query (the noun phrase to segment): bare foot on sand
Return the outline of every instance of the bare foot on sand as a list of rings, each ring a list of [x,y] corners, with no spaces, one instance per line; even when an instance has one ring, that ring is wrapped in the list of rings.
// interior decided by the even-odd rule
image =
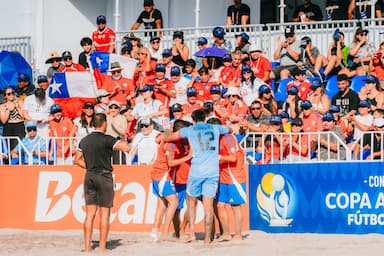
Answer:
[[[243,239],[242,235],[234,235],[233,240],[243,240]]]
[[[227,234],[229,235],[223,235],[218,238],[217,242],[223,242],[232,240],[232,239],[231,235]]]
[[[184,243],[190,243],[196,241],[196,239],[195,235],[190,234],[187,238],[188,239],[184,240]]]

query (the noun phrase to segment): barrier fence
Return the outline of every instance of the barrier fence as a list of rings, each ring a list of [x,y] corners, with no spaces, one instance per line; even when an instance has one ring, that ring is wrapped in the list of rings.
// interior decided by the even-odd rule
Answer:
[[[31,49],[32,51],[31,42],[31,37],[29,36],[22,36],[20,37],[0,37],[0,50],[13,51],[19,52],[29,63],[32,63],[32,56]]]

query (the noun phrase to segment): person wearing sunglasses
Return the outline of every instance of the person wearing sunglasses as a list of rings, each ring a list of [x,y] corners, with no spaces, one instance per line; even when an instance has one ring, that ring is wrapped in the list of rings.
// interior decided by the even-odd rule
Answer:
[[[152,35],[149,42],[149,46],[148,48],[152,58],[157,59],[155,60],[160,60],[162,59],[162,55],[163,49],[161,46],[161,39],[159,36],[155,35]]]
[[[78,139],[78,143],[83,138],[89,134],[94,131],[94,119],[95,115],[94,104],[91,102],[85,102],[83,106],[83,108],[82,112],[80,116],[74,119],[74,123],[77,128],[76,132],[76,136]]]
[[[245,120],[246,116],[247,116],[248,108],[246,104],[241,98],[241,96],[238,88],[236,87],[229,87],[228,91],[224,94],[224,97],[228,99],[228,104],[225,117],[227,122],[227,125],[231,125],[230,126],[236,135],[237,134],[239,133],[240,125],[241,121]]]
[[[71,72],[86,71],[86,70],[82,65],[73,62],[73,58],[71,52],[67,51],[64,51],[62,54],[62,58],[64,65],[64,67],[60,69],[59,68],[59,72]]]
[[[114,53],[115,49],[115,45],[116,35],[112,28],[108,27],[107,24],[106,17],[103,15],[99,15],[96,19],[97,26],[97,30],[92,33],[92,37],[93,45],[96,51]]]
[[[52,52],[51,51],[50,56],[45,62],[45,64],[50,64],[52,65],[48,68],[47,73],[48,80],[49,82],[54,73],[59,72],[59,70],[64,68],[64,64],[61,62],[62,60],[61,56],[59,56],[58,52]]]
[[[16,94],[17,95],[19,100],[24,101],[26,97],[33,94],[35,89],[36,89],[34,85],[32,84],[30,76],[26,74],[22,73],[17,78],[18,83],[17,87],[14,89]]]
[[[26,136],[21,141],[23,146],[17,145],[11,152],[12,160],[12,164],[28,164],[32,163],[34,164],[43,165],[47,164],[47,157],[48,153],[47,146],[47,140],[39,136],[37,130],[37,121],[25,121],[26,132]]]
[[[23,102],[18,99],[12,87],[7,87],[4,91],[4,103],[0,105],[0,117],[1,121],[4,125],[3,130],[3,137],[12,136],[16,136],[20,138],[20,139],[24,138],[25,134],[24,118],[22,108],[23,110]],[[12,139],[9,142],[11,151],[18,143],[18,140]]]

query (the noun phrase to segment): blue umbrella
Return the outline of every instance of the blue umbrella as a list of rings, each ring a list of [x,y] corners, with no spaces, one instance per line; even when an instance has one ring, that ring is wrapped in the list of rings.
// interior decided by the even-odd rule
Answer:
[[[0,90],[5,90],[3,89],[11,85],[14,89],[18,83],[17,78],[22,72],[32,78],[32,69],[31,67],[21,54],[13,52],[1,51],[0,54]]]
[[[198,51],[194,54],[197,57],[222,57],[229,52],[224,49],[216,47],[206,47],[208,48],[204,48]]]

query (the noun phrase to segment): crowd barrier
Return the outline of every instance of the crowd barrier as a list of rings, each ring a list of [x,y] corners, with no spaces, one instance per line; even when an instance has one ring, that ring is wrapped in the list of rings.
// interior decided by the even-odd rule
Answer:
[[[384,234],[384,164],[380,162],[354,163],[277,164],[273,165],[255,165],[249,166],[249,217],[251,230],[260,230],[272,233],[327,233],[360,234],[377,233]]]
[[[19,52],[30,64],[32,61],[31,48],[32,50],[31,43],[31,37],[29,36],[23,36],[21,37],[0,37],[0,50],[13,51]]]
[[[294,27],[297,40],[305,36],[309,36],[312,40],[313,45],[317,47],[322,54],[327,55],[329,45],[333,40],[333,33],[337,27],[344,33],[345,37],[344,43],[349,46],[353,40],[354,34],[357,28],[361,26],[369,30],[368,41],[373,42],[377,49],[383,38],[381,25],[384,19],[370,19],[368,20],[351,20],[325,21],[305,23],[296,23],[256,24],[241,26],[226,27],[226,32],[225,39],[231,42],[234,48],[236,44],[235,35],[243,31],[249,34],[251,43],[257,45],[272,62],[273,58],[273,53],[277,47],[277,37],[284,38],[284,28],[289,25]],[[156,30],[139,30],[117,31],[117,49],[119,50],[124,36],[133,34],[142,39],[142,43],[147,47],[149,44],[150,35],[156,33],[161,33],[162,37],[161,42],[161,46],[163,49],[172,47],[173,43],[173,32],[179,30],[184,31],[184,42],[190,49],[190,54],[193,58],[193,53],[198,50],[196,43],[199,37],[206,37],[211,45],[212,40],[212,31],[215,26],[208,26],[206,27],[194,27],[172,28],[167,28]]]
[[[85,170],[74,166],[11,166],[0,169],[0,203],[2,207],[0,213],[0,228],[11,228],[33,230],[56,230],[81,229],[85,216],[85,211],[83,195],[83,181]],[[112,231],[151,232],[156,209],[157,199],[152,192],[150,176],[151,166],[114,166],[115,190],[115,198],[110,220]],[[198,233],[203,231],[203,208],[199,202],[196,220]],[[243,229],[247,231],[249,227],[248,216],[248,206],[244,204],[242,208],[244,219]],[[185,207],[180,214],[184,217]],[[230,229],[233,230],[233,224]]]

